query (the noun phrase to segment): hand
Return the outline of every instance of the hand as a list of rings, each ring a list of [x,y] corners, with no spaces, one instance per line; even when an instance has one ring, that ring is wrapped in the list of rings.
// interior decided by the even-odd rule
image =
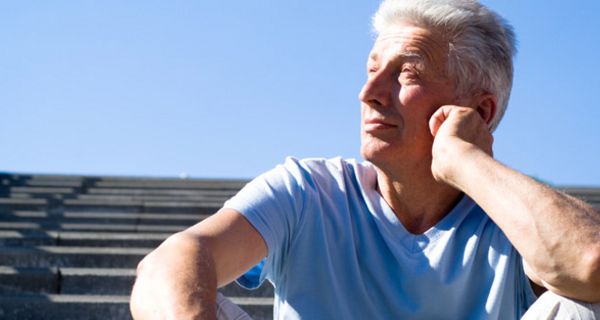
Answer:
[[[458,188],[458,180],[460,177],[460,170],[464,168],[466,157],[479,155],[483,154],[489,156],[493,156],[492,146],[493,142],[493,138],[489,130],[488,126],[478,112],[474,108],[447,105],[439,108],[430,118],[429,125],[431,133],[434,138],[432,150],[432,171],[434,178],[438,181],[444,182]]]

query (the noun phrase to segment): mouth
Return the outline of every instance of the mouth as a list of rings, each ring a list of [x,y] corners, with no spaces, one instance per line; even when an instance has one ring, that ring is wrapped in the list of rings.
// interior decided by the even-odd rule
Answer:
[[[380,119],[376,119],[374,118],[372,119],[368,119],[364,121],[364,125],[363,127],[365,132],[372,132],[386,130],[390,130],[398,128],[398,126]]]

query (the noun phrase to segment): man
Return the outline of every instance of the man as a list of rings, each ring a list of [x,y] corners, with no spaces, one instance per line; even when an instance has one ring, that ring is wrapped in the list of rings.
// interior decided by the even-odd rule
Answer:
[[[361,154],[369,162],[361,163],[339,159],[287,159],[286,163],[252,181],[214,216],[170,238],[141,262],[130,306],[135,318],[215,318],[216,288],[231,282],[266,257],[260,280],[268,279],[276,285],[275,310],[277,318],[334,319],[520,319],[536,299],[534,292],[550,291],[529,317],[547,312],[549,317],[564,317],[570,307],[591,317],[599,308],[591,304],[600,302],[600,215],[587,204],[552,189],[498,163],[492,156],[492,131],[500,121],[507,104],[512,81],[513,31],[501,18],[475,1],[384,0],[373,21],[378,35],[367,63],[368,78],[361,92]]]

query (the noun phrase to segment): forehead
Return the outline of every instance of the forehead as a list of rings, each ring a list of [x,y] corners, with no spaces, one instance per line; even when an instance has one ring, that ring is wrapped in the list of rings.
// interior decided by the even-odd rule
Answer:
[[[440,34],[424,28],[406,24],[399,24],[401,25],[387,28],[380,33],[375,42],[369,56],[369,60],[380,61],[392,60],[401,56],[417,56],[421,58],[428,64],[432,64],[439,67],[445,66],[448,54],[448,43]]]

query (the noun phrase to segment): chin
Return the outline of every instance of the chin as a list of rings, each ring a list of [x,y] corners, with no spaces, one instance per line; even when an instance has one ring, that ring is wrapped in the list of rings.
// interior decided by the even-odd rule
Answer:
[[[393,146],[389,143],[378,139],[368,138],[363,138],[361,145],[360,151],[362,158],[376,165],[384,163],[388,161],[389,159],[394,158]]]
[[[421,145],[404,145],[397,141],[388,141],[368,135],[363,135],[361,142],[360,152],[363,159],[369,161],[377,167],[383,170],[391,170],[400,166],[416,168],[425,165],[430,169],[431,163],[431,147],[429,144]]]

